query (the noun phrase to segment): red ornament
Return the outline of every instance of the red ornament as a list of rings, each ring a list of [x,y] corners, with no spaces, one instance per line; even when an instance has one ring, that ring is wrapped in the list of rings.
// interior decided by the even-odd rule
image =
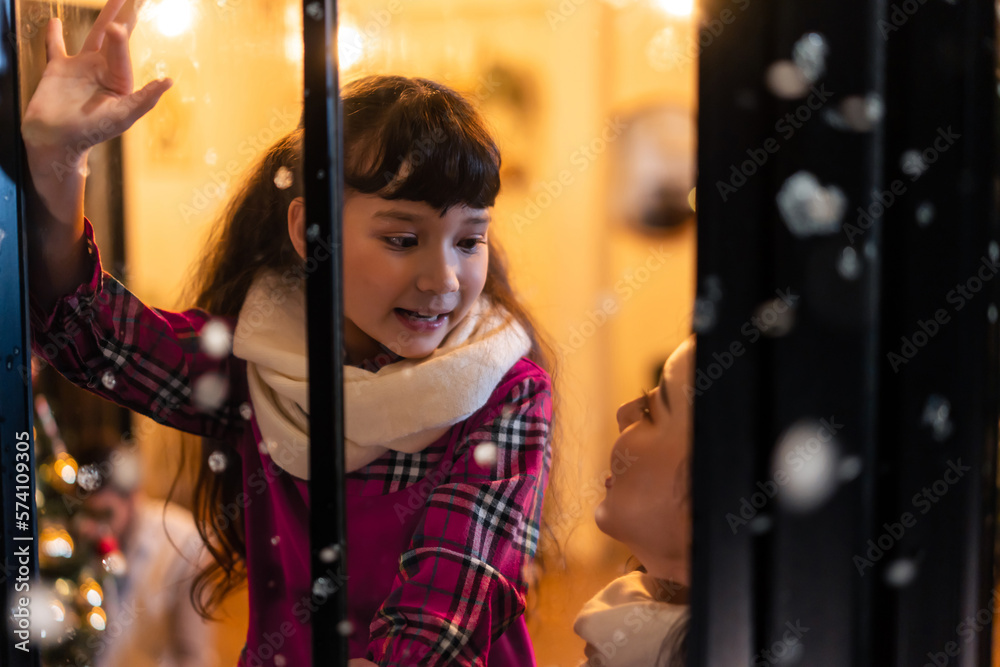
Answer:
[[[120,550],[116,537],[109,535],[100,538],[97,544],[97,549],[98,555],[102,558],[110,553]]]

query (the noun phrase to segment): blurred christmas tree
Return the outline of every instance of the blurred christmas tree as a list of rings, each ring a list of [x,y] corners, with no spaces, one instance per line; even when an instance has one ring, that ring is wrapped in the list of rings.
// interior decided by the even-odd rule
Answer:
[[[51,405],[46,394],[35,391],[35,454],[38,465],[36,496],[39,518],[39,557],[41,578],[40,595],[36,596],[33,622],[38,632],[43,666],[50,667],[69,665],[80,667],[97,665],[110,619],[107,610],[105,587],[114,588],[114,578],[125,573],[125,561],[114,538],[109,535],[102,537],[97,544],[79,539],[74,528],[73,515],[100,484],[102,472],[91,466],[80,467],[68,451],[56,420],[60,405]]]

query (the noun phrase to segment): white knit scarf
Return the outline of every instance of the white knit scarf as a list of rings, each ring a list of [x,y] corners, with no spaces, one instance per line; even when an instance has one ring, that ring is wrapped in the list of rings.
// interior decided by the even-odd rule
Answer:
[[[509,314],[482,295],[435,352],[423,359],[398,361],[373,372],[345,364],[345,460],[347,472],[358,470],[390,450],[414,453],[432,444],[454,425],[481,409],[507,371],[530,350],[530,339],[523,327]],[[250,289],[239,316],[233,343],[234,356],[246,360],[249,388],[255,416],[268,454],[282,469],[299,478],[309,480],[308,362],[307,358],[305,293],[300,284],[290,285],[272,273],[258,277]]]
[[[659,583],[650,575],[637,571],[614,580],[584,605],[575,620],[573,630],[588,643],[585,652],[587,658],[577,667],[649,667],[660,663],[657,659],[665,639],[686,617],[689,607],[663,601]]]

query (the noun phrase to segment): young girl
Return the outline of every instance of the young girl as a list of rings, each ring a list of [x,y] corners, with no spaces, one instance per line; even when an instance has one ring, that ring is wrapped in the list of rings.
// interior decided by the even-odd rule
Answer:
[[[573,628],[587,642],[586,659],[580,667],[682,667],[686,662],[687,603],[690,580],[691,521],[688,472],[692,431],[692,407],[684,391],[694,380],[694,338],[689,339],[680,345],[665,363],[661,382],[654,390],[620,407],[617,414],[620,433],[612,455],[633,463],[625,471],[606,480],[607,494],[595,512],[596,523],[603,532],[625,544],[642,564],[640,569],[613,581],[582,608]]]
[[[192,590],[207,613],[245,579],[249,589],[250,623],[240,665],[309,666],[314,596],[348,586],[350,655],[356,665],[534,665],[524,618],[526,582],[522,572],[536,551],[542,501],[550,464],[551,393],[545,354],[529,317],[512,293],[501,257],[488,239],[489,213],[499,189],[499,152],[477,112],[454,91],[427,80],[370,76],[343,89],[346,199],[344,210],[345,384],[349,474],[346,487],[348,528],[347,581],[326,577],[324,591],[312,587],[308,537],[308,434],[304,276],[323,256],[307,257],[300,172],[301,131],[287,137],[268,150],[228,209],[197,278],[199,308],[177,313],[148,308],[102,269],[90,222],[81,215],[86,147],[124,131],[155,104],[171,83],[157,80],[133,94],[126,29],[112,20],[125,0],[112,0],[101,13],[80,54],[67,58],[58,21],[52,20],[47,37],[49,64],[24,117],[23,132],[34,189],[30,266],[34,345],[62,374],[83,387],[165,424],[206,437],[196,501],[200,528],[217,562]],[[341,554],[329,546],[320,555],[332,564]]]

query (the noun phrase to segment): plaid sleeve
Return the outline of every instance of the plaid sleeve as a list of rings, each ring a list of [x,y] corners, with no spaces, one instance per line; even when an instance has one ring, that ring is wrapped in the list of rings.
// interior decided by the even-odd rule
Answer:
[[[373,620],[368,658],[383,666],[486,665],[490,647],[524,611],[526,587],[523,570],[537,549],[543,494],[550,464],[551,384],[547,375],[539,369],[514,384],[503,402],[485,422],[474,428],[457,447],[450,477],[431,492],[408,550],[400,556],[400,567],[391,592]],[[477,463],[473,451],[483,444],[489,452],[495,444],[496,462]]]
[[[59,300],[50,313],[45,313],[35,299],[30,299],[30,311],[33,353],[49,363],[71,382],[95,394],[177,429],[209,437],[223,438],[243,426],[232,396],[246,395],[245,388],[233,384],[245,383],[245,377],[233,372],[238,361],[230,354],[212,355],[204,352],[201,332],[212,317],[202,309],[176,313],[149,308],[109,274],[103,272],[91,224],[85,220],[85,235],[91,270],[90,280]],[[223,320],[230,332],[234,323]]]

